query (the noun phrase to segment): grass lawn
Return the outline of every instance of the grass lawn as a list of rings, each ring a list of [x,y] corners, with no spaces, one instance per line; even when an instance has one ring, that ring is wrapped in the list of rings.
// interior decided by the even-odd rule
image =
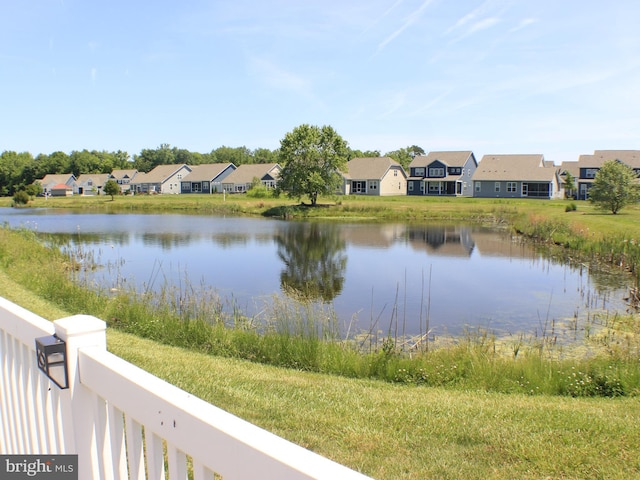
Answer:
[[[108,328],[108,349],[119,356],[217,406],[307,448],[378,479],[589,479],[628,479],[640,476],[640,403],[637,398],[595,399],[578,399],[566,397],[513,395],[400,385],[379,381],[357,380],[272,367],[239,360],[227,359],[162,345]],[[0,294],[51,320],[71,314],[30,294],[0,272]]]

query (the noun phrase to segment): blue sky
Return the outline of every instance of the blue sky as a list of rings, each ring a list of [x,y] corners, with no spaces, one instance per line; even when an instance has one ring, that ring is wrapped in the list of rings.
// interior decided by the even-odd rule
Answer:
[[[205,153],[221,146],[276,149],[284,135],[300,124],[331,125],[353,148],[385,152],[416,144],[427,150],[472,150],[479,161],[484,154],[539,153],[558,164],[597,149],[640,149],[640,3],[635,0],[338,0],[234,0],[230,1],[198,0],[0,0],[0,150],[28,151],[34,154],[78,150],[125,150],[132,155],[163,144]]]

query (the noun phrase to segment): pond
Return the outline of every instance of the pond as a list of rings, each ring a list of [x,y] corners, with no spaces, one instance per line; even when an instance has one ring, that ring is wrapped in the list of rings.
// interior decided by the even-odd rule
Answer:
[[[0,209],[0,216],[5,224],[60,235],[104,266],[85,279],[107,289],[133,288],[140,290],[168,288],[214,290],[229,310],[236,308],[250,316],[258,316],[274,298],[304,298],[331,306],[343,328],[352,331],[378,330],[406,335],[419,335],[428,330],[434,335],[459,335],[468,329],[486,329],[499,333],[547,335],[551,329],[577,330],[580,321],[613,315],[626,309],[624,298],[632,281],[624,274],[593,271],[586,265],[570,265],[550,258],[508,233],[480,226],[388,223],[376,224],[321,222],[295,222],[271,219],[174,214],[91,214],[55,209]]]

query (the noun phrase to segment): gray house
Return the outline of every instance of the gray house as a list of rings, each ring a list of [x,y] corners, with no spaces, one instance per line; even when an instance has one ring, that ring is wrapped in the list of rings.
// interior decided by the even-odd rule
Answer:
[[[62,196],[68,195],[77,189],[76,177],[70,173],[68,174],[49,174],[37,181],[42,185],[44,196],[51,196],[55,194]],[[69,187],[68,189],[63,186]]]
[[[473,196],[472,179],[477,167],[477,162],[472,151],[450,151],[448,152],[430,152],[425,156],[415,156],[409,166],[409,177],[407,181],[407,195],[454,196]]]
[[[474,190],[474,197],[487,198],[542,198],[551,199],[564,197],[560,175],[560,169],[550,162],[546,162],[542,154],[512,154],[510,155],[485,155],[479,163],[473,178]]]
[[[223,192],[232,193],[244,193],[250,189],[253,181],[256,177],[267,189],[275,188],[278,180],[281,169],[280,165],[276,163],[269,163],[267,164],[245,164],[241,165],[227,176],[222,183]]]
[[[185,164],[170,164],[168,165],[159,165],[147,173],[138,173],[130,183],[131,189],[137,194],[141,193],[154,194],[180,194],[181,190],[181,180],[193,170]]]
[[[592,185],[599,170],[606,161],[616,160],[628,166],[634,170],[640,176],[640,150],[596,150],[593,155],[580,155],[577,164],[578,175],[575,179],[577,190],[577,199],[585,201],[588,197],[588,192]]]
[[[181,179],[181,193],[185,194],[194,193],[223,193],[222,181],[237,168],[232,163],[219,163],[215,164],[204,164],[192,166],[192,171]]]
[[[104,187],[109,178],[110,174],[80,174],[76,181],[76,188],[74,189],[74,193],[85,196],[89,196],[102,195]]]
[[[138,169],[114,169],[111,173],[109,178],[115,181],[120,187],[121,193],[126,193],[130,191],[130,185],[133,180],[138,173]]]

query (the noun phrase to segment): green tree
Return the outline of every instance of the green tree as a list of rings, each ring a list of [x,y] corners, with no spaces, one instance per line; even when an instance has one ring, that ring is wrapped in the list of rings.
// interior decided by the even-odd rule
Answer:
[[[26,193],[31,197],[35,197],[40,194],[43,193],[43,188],[41,184],[36,181],[26,186],[25,189]]]
[[[110,195],[112,200],[114,200],[114,196],[120,194],[120,187],[116,181],[112,179],[110,179],[105,183],[104,188],[104,190],[103,190],[106,195]]]
[[[566,173],[564,179],[565,196],[568,197],[573,197],[573,195],[576,189],[576,186],[575,179],[571,173],[567,172]]]
[[[613,214],[617,214],[620,209],[631,203],[637,202],[640,198],[640,193],[637,176],[632,168],[616,160],[611,160],[605,162],[599,170],[589,191],[589,200],[599,208],[610,211]]]
[[[231,163],[237,166],[244,164],[254,164],[254,158],[251,151],[245,146],[233,148],[234,147],[221,146],[211,152],[211,156],[214,158],[216,163]]]
[[[350,152],[350,158],[367,158],[374,157],[376,158],[381,156],[381,154],[379,150],[372,150],[374,151],[368,150],[364,151],[360,150],[355,150],[351,149]]]
[[[30,198],[28,194],[24,190],[20,190],[15,192],[13,196],[13,201],[15,206],[24,205],[25,205],[29,202]]]
[[[309,197],[312,206],[316,206],[318,195],[325,194],[333,194],[340,185],[342,181],[341,171],[345,169],[349,153],[347,142],[330,126],[319,127],[304,124],[297,127],[291,132],[287,133],[280,143],[279,160],[283,166],[276,190],[286,192],[289,197],[300,199],[305,195]]]
[[[425,151],[421,147],[414,145],[405,148],[401,148],[397,150],[385,153],[385,157],[389,157],[397,161],[401,164],[404,169],[408,171],[409,165],[415,156],[420,155],[424,155]]]

